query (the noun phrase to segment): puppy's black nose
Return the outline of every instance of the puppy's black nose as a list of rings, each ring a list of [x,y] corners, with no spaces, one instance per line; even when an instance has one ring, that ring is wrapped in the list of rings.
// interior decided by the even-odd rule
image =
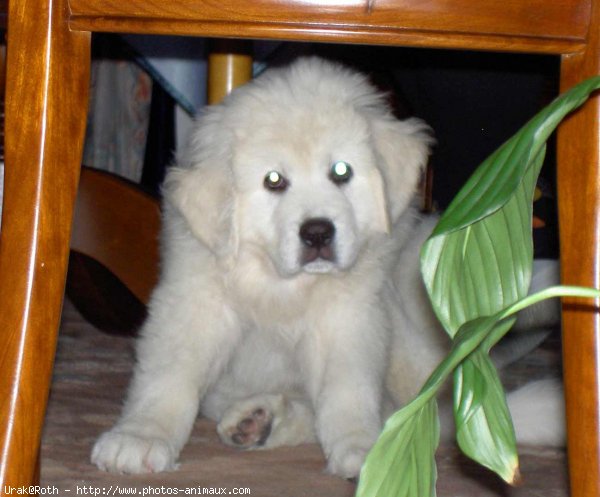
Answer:
[[[316,218],[312,219],[309,219],[302,224],[300,228],[300,237],[303,243],[308,247],[319,249],[329,246],[333,239],[335,232],[335,228],[332,222],[325,218]]]

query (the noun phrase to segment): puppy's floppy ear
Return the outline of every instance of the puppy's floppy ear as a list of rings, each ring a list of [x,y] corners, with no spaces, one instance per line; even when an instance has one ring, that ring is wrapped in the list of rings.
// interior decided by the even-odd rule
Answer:
[[[386,206],[389,225],[393,225],[398,219],[416,193],[419,179],[428,159],[431,147],[435,141],[430,128],[420,119],[412,118],[402,121],[397,120],[390,115],[383,118],[375,118],[372,122],[372,131],[378,159],[378,167],[383,177],[385,198],[383,202]]]
[[[219,112],[216,105],[214,110],[201,117],[193,133],[190,145],[177,159],[177,165],[170,168],[163,186],[163,198],[178,210],[184,217],[192,233],[213,252],[222,252],[225,245],[231,241],[233,234],[233,216],[234,206],[233,183],[229,147],[231,140],[230,135],[220,123]]]

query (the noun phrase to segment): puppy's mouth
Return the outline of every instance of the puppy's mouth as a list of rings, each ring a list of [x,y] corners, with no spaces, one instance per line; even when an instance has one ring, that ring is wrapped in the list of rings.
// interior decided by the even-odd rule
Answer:
[[[301,260],[303,266],[319,259],[326,261],[334,262],[335,260],[334,249],[330,246],[320,248],[314,247],[304,247],[302,251],[302,255]]]

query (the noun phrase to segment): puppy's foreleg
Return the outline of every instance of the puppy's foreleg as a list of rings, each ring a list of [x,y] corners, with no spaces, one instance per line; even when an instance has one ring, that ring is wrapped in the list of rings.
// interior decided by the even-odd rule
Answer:
[[[377,438],[381,428],[381,409],[386,345],[385,335],[375,319],[370,320],[366,315],[360,316],[354,315],[350,318],[337,319],[319,333],[306,356],[308,363],[306,370],[310,372],[308,388],[314,407],[316,419],[316,431],[328,461],[327,471],[346,478],[358,476],[367,453]]]
[[[92,460],[100,469],[121,473],[137,473],[154,472],[173,469],[179,453],[188,438],[196,416],[201,398],[223,368],[238,338],[239,332],[234,316],[212,296],[190,295],[171,306],[164,302],[155,308],[144,328],[137,349],[137,363],[122,416],[114,427],[100,437],[93,448]]]

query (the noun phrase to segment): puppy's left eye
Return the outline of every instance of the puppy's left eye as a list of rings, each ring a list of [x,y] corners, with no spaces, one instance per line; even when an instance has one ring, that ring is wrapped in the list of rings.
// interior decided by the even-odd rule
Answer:
[[[264,177],[264,185],[266,189],[277,192],[281,192],[285,190],[288,186],[288,182],[285,177],[276,171],[271,171]]]
[[[344,161],[336,161],[331,167],[329,176],[330,180],[337,184],[341,184],[346,183],[351,179],[353,175],[353,171],[351,165]]]

